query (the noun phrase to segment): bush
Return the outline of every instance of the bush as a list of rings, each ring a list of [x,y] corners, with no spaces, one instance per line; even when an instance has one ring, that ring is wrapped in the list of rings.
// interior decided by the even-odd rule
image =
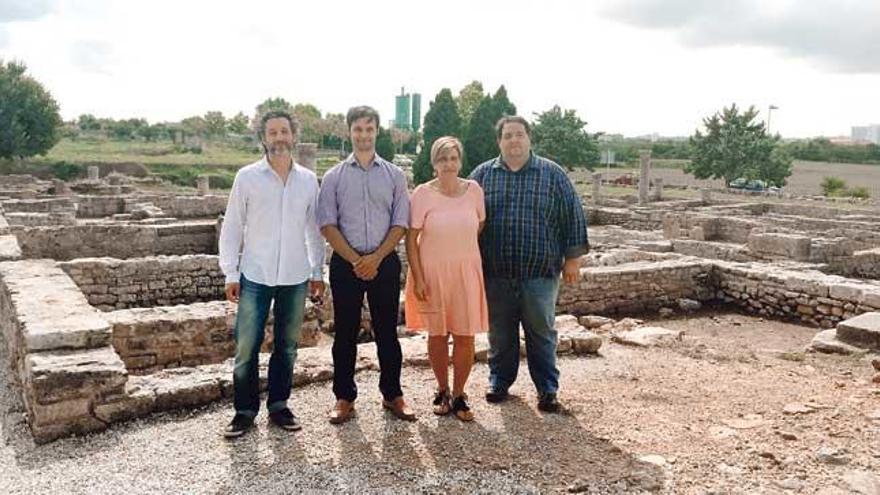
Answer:
[[[209,185],[211,189],[222,189],[226,190],[231,189],[234,181],[234,176],[224,175],[209,175]]]
[[[841,179],[836,177],[826,176],[821,183],[821,186],[824,196],[833,196],[838,194],[842,192],[846,189],[846,182]]]
[[[69,181],[85,175],[85,166],[64,161],[60,161],[52,164],[52,173],[57,178],[65,181]]]
[[[852,197],[862,199],[866,199],[870,198],[870,194],[867,188],[863,186],[860,186],[849,190],[849,195]]]

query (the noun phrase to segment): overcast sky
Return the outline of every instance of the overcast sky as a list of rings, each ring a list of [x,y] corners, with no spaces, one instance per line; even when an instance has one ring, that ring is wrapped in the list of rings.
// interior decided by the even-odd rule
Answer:
[[[194,0],[0,0],[0,58],[21,60],[58,100],[65,120],[85,113],[113,117],[144,117],[151,121],[175,120],[213,110],[252,113],[255,106],[268,97],[280,96],[292,102],[311,102],[323,112],[342,112],[354,104],[372,104],[386,121],[392,118],[394,98],[401,86],[423,95],[423,112],[440,88],[449,87],[456,93],[471,80],[480,80],[489,91],[503,83],[520,112],[529,117],[556,104],[577,110],[592,133],[690,135],[704,117],[731,103],[756,106],[765,118],[770,103],[780,107],[772,113],[771,129],[787,137],[850,135],[850,126],[880,121],[880,0],[518,0],[367,1],[316,0],[307,2]]]

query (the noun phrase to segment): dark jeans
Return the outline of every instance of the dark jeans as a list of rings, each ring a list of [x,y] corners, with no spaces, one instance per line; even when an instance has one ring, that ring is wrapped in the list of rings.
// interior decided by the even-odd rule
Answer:
[[[297,285],[269,286],[250,281],[242,275],[240,282],[240,295],[234,332],[236,347],[235,361],[233,374],[234,402],[235,412],[252,418],[257,415],[259,408],[259,378],[258,373],[259,351],[264,339],[266,321],[271,303],[274,299],[273,351],[269,362],[267,408],[270,413],[286,408],[293,381],[293,372],[303,320],[308,281]]]
[[[556,393],[558,389],[559,371],[556,366],[557,332],[555,328],[555,309],[559,286],[559,278],[535,278],[523,280],[492,278],[486,277],[485,282],[489,315],[489,350],[490,386],[495,390],[506,391],[517,379],[520,357],[519,325],[523,326],[526,342],[527,360],[532,381],[539,393]]]
[[[353,401],[357,398],[357,388],[354,378],[357,349],[357,337],[361,321],[361,310],[365,292],[367,296],[380,367],[380,378],[379,387],[384,399],[392,400],[402,395],[400,380],[402,357],[400,344],[397,335],[397,327],[399,307],[401,263],[397,254],[393,252],[380,262],[377,275],[371,282],[357,278],[352,265],[337,254],[333,255],[330,262],[330,282],[333,300],[335,336],[332,351],[334,366],[334,379],[333,390],[337,399]]]

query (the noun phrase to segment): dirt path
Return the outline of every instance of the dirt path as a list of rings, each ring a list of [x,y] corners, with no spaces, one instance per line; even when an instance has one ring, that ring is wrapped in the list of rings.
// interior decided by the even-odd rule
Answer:
[[[416,424],[394,421],[378,407],[377,373],[359,374],[358,419],[342,427],[329,426],[323,416],[333,401],[329,383],[294,390],[293,407],[304,423],[304,431],[291,435],[267,426],[261,414],[258,430],[235,442],[226,442],[217,434],[231,417],[228,402],[194,411],[164,414],[121,425],[101,434],[33,446],[6,385],[8,374],[0,374],[0,392],[5,410],[0,451],[0,493],[285,493],[304,492],[327,493],[525,493],[548,492],[619,493],[846,493],[870,472],[880,473],[880,388],[871,383],[868,359],[806,354],[801,352],[816,330],[732,313],[714,315],[707,313],[686,319],[660,320],[655,324],[687,331],[682,341],[666,348],[639,349],[606,343],[599,358],[561,358],[562,395],[568,414],[546,416],[535,409],[535,395],[523,366],[511,402],[489,406],[481,396],[488,376],[485,365],[476,366],[470,386],[477,421],[471,425],[429,414],[433,377],[428,369],[405,369],[404,390],[421,416]],[[804,413],[786,414],[783,409],[794,404]]]

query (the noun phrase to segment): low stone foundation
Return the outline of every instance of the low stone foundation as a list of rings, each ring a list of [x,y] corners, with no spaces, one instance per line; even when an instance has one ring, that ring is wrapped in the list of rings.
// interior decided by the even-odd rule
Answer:
[[[10,227],[11,232],[16,235],[24,258],[50,258],[58,260],[67,260],[86,257],[110,257],[123,259],[157,255],[213,254],[217,252],[215,220],[159,225],[83,224],[72,226],[40,227],[27,228],[19,227]]]
[[[181,256],[162,256],[138,258],[123,260],[111,258],[85,258],[59,263],[60,267],[76,282],[91,304],[104,311],[138,307],[168,306],[198,302],[221,300],[225,298],[225,278],[219,267],[217,255],[185,255]]]

